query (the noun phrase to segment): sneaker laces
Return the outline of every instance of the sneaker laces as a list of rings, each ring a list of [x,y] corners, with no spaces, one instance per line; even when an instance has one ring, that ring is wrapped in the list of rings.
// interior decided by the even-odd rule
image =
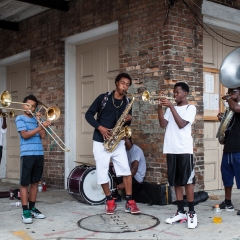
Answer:
[[[23,216],[26,218],[31,218],[32,216],[30,211],[28,210],[24,210],[23,212]]]
[[[135,210],[133,209],[138,210],[138,208],[135,201],[133,200],[129,200],[131,201],[128,201],[127,205],[131,210]]]
[[[37,208],[33,207],[32,210],[34,213],[41,214],[41,213]]]
[[[109,202],[108,200],[105,206],[105,209],[108,210],[114,210],[115,208],[115,201],[111,200]]]

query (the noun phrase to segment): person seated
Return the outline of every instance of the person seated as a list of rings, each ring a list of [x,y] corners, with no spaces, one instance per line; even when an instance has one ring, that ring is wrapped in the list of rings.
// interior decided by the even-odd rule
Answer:
[[[139,185],[142,183],[146,173],[146,162],[144,154],[141,148],[134,144],[133,143],[131,138],[132,137],[128,138],[124,137],[125,143],[125,145],[128,158],[129,165],[131,170],[132,180],[132,190],[133,200],[139,190]],[[113,180],[116,186],[116,190],[112,192],[112,196],[114,197],[115,201],[121,201],[121,197],[119,193],[118,194],[118,190],[123,190],[125,187],[123,182],[123,178],[121,177],[116,176],[116,174],[113,165],[110,164],[110,166],[109,171],[113,178]]]

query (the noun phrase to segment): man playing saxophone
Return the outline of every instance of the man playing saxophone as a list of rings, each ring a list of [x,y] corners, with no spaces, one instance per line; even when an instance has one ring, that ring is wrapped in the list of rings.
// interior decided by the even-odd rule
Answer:
[[[237,188],[240,189],[240,140],[239,142],[240,136],[240,104],[239,106],[240,98],[240,87],[233,89],[228,89],[228,94],[221,99],[226,100],[227,104],[228,103],[230,111],[232,111],[233,115],[225,131],[224,144],[223,154],[222,158],[221,169],[222,179],[225,191],[225,200],[218,206],[222,209],[224,209],[227,211],[234,211],[234,207],[231,201],[231,198],[233,182],[234,177],[235,177]],[[220,121],[223,115],[220,113],[217,115]],[[240,215],[240,209],[237,213],[237,215]]]
[[[139,213],[141,212],[132,198],[132,178],[125,146],[124,140],[120,140],[114,151],[105,151],[108,150],[104,146],[105,142],[114,137],[111,132],[117,133],[115,125],[119,124],[119,119],[123,117],[124,124],[130,125],[132,117],[131,116],[131,110],[129,100],[125,95],[125,94],[132,83],[131,77],[125,73],[121,73],[116,77],[115,82],[116,88],[113,92],[99,95],[86,112],[85,117],[88,123],[95,128],[93,135],[93,153],[96,164],[97,178],[97,183],[101,185],[107,200],[106,203],[106,214],[114,214],[117,206],[114,199],[112,197],[109,187],[109,179],[108,174],[110,158],[112,160],[117,176],[123,176],[123,180],[126,193],[126,205],[125,212],[129,212],[133,214]],[[97,112],[97,119],[93,118]]]

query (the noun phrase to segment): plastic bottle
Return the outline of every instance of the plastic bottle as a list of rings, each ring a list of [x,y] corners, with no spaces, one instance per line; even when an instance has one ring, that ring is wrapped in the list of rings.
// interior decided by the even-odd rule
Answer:
[[[13,206],[20,207],[21,206],[21,202],[11,202],[10,205]]]
[[[46,181],[44,179],[42,185],[43,189],[41,190],[46,191]]]
[[[213,216],[213,223],[220,224],[218,223],[222,223],[222,220],[221,211],[218,204],[216,205],[215,206]]]
[[[42,184],[40,181],[38,184],[38,192],[42,192],[43,189]]]

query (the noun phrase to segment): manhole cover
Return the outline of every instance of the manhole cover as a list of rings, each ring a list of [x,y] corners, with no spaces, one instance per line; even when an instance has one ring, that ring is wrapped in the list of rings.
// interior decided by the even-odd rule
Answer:
[[[114,233],[133,232],[140,231],[155,227],[156,226],[160,223],[159,219],[151,215],[143,214],[129,214],[124,212],[118,211],[113,215],[99,214],[84,218],[78,221],[78,226],[84,229],[96,232]]]

